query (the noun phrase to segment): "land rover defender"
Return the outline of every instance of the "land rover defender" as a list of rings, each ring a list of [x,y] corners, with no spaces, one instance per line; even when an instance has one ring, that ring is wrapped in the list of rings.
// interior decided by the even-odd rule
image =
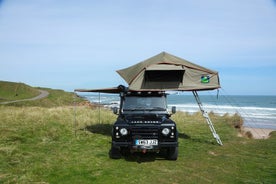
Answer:
[[[169,160],[177,160],[178,154],[178,134],[175,122],[170,119],[171,114],[175,113],[176,109],[173,106],[170,114],[167,109],[167,97],[165,92],[157,91],[126,91],[120,93],[120,108],[113,108],[113,112],[118,115],[117,119],[113,126],[112,135],[112,142],[109,154],[110,158],[115,159],[121,158],[123,154],[127,153],[142,152],[140,153],[152,152],[161,153]]]

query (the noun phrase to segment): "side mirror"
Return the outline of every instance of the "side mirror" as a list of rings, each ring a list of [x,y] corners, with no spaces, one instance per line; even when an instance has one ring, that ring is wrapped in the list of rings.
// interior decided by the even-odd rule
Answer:
[[[175,114],[176,112],[176,106],[172,106],[172,114]]]
[[[114,114],[116,114],[117,116],[118,112],[118,108],[117,107],[113,107],[112,109]]]

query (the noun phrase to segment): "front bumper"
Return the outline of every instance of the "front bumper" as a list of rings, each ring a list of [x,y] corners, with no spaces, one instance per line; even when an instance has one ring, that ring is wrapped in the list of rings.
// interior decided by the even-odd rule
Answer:
[[[138,145],[133,144],[133,142],[122,142],[112,141],[112,146],[116,148],[126,148],[132,150],[161,150],[162,148],[177,147],[178,147],[178,143],[177,141],[171,142],[159,142],[158,145],[152,145],[148,146]]]

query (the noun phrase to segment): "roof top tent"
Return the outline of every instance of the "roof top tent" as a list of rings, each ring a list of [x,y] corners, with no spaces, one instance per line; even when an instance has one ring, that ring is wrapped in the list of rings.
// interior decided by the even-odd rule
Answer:
[[[211,70],[165,52],[161,52],[161,53],[152,57],[127,68],[123,69],[117,71],[122,78],[128,83],[128,90],[133,91],[192,91],[193,94],[199,106],[199,108],[209,127],[212,133],[218,144],[223,145],[221,140],[219,136],[216,132],[212,122],[207,113],[204,109],[199,97],[197,91],[208,90],[212,90],[220,88],[220,84],[219,79],[218,72]],[[97,89],[87,90],[77,89],[74,91],[85,92],[92,92],[115,93],[120,93],[125,89],[121,86],[113,88]]]
[[[128,83],[130,90],[139,91],[165,91],[169,90],[186,91],[211,90],[220,88],[218,72],[211,70],[195,64],[183,59],[172,55],[165,52],[159,54],[141,62],[127,68],[117,71],[122,78]]]
[[[165,52],[161,52],[161,53],[152,57],[127,68],[117,71],[121,76],[127,82],[129,86],[129,90],[138,91],[192,91],[195,98],[199,106],[200,110],[208,125],[212,133],[218,144],[222,145],[222,142],[214,127],[212,122],[208,114],[204,109],[199,97],[197,91],[204,90],[211,90],[220,88],[220,84],[219,79],[218,72],[206,68]]]

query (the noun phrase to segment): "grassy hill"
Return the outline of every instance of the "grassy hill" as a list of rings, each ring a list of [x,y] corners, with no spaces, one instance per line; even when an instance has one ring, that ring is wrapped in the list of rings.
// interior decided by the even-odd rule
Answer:
[[[210,132],[203,118],[198,114],[191,115],[178,112],[172,117],[177,123],[180,134],[179,143],[179,157],[177,161],[168,161],[151,154],[139,155],[131,155],[122,159],[116,160],[109,159],[108,154],[110,147],[110,133],[112,125],[116,118],[114,114],[108,110],[101,109],[101,121],[99,121],[99,110],[77,105],[75,112],[74,107],[68,106],[48,108],[42,107],[29,107],[21,108],[9,106],[0,106],[0,183],[115,183],[160,183],[164,184],[169,183],[276,183],[276,136],[275,131],[269,140],[255,140],[237,136],[238,130],[232,127],[241,119],[236,116],[217,116],[210,114],[215,126],[225,146],[217,145]]]
[[[14,100],[18,100],[22,99],[31,98],[36,96],[40,94],[40,92],[36,89],[30,86],[23,83],[19,83],[3,81],[0,81],[0,102],[10,101]]]
[[[23,99],[32,98],[40,94],[39,89],[48,91],[49,93],[48,97],[41,99],[33,101],[26,101],[13,103],[5,105],[6,106],[16,106],[21,107],[32,106],[47,107],[64,106],[69,105],[73,105],[74,101],[79,102],[84,100],[75,96],[74,93],[56,89],[44,88],[37,87],[35,88],[25,84],[21,83],[8,82],[4,81],[0,81],[0,102],[3,102],[17,100]]]

